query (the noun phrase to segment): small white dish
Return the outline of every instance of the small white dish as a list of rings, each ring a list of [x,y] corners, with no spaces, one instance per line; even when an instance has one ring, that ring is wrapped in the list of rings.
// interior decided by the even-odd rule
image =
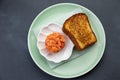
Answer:
[[[56,63],[58,63],[62,61],[67,60],[72,54],[73,49],[74,45],[71,41],[67,36],[68,35],[66,35],[62,32],[62,28],[58,25],[53,23],[51,24],[50,24],[42,29],[39,33],[37,39],[37,46],[41,55],[45,57],[47,60],[52,61]],[[47,35],[51,34],[52,33],[54,32],[58,32],[64,36],[65,36],[66,40],[64,48],[58,52],[54,54],[50,53],[46,48],[45,42]]]

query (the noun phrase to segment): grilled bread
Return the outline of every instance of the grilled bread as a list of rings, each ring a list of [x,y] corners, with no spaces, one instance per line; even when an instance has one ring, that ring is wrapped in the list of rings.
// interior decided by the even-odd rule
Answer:
[[[75,46],[78,50],[82,50],[89,46],[93,44],[97,41],[96,37],[93,31],[92,30],[92,29],[87,16],[85,13],[79,13],[77,14],[76,14],[72,16],[65,21],[62,29],[65,34],[68,35],[68,36],[75,45]]]

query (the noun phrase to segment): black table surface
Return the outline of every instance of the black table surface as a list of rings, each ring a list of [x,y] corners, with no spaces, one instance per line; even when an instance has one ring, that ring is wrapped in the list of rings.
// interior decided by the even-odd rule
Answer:
[[[98,17],[101,21],[104,27],[106,35],[106,46],[104,54],[98,65],[92,70],[88,73],[82,76],[76,78],[70,79],[73,80],[120,80],[120,31],[120,0],[0,0],[0,80],[61,80],[61,78],[57,78],[49,75],[36,66],[36,65],[33,61],[29,53],[27,43],[27,34],[31,24],[33,20],[37,15],[39,13],[44,9],[51,5],[58,3],[65,3],[63,2],[70,3],[76,3],[88,8],[89,9],[93,11]]]

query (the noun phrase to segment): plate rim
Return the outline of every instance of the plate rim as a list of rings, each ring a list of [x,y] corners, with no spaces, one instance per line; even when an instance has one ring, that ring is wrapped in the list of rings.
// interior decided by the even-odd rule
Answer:
[[[95,68],[95,67],[100,61],[104,53],[106,44],[106,38],[105,31],[102,24],[98,17],[89,9],[79,4],[73,3],[58,3],[56,4],[52,4],[54,5],[49,6],[41,11],[42,12],[39,12],[37,16],[33,19],[32,24],[31,24],[28,32],[27,41],[28,49],[31,57],[33,61],[41,70],[50,75],[58,78],[73,78],[81,76],[87,73],[93,69]],[[34,58],[32,52],[30,48],[30,40],[29,39],[31,30],[34,23],[40,15],[49,9],[53,7],[60,6],[61,5],[72,5],[84,8],[85,9],[91,13],[89,14],[91,14],[99,21],[101,26],[102,26],[101,28],[104,34],[104,39],[103,37],[104,41],[104,42],[103,46],[104,44],[103,49],[101,52],[101,55],[100,55],[98,60],[93,64],[95,65],[93,65],[88,69],[84,72],[79,74],[77,74],[70,76],[66,76],[58,75],[50,72],[46,72],[48,71],[46,70],[40,66],[36,60]]]

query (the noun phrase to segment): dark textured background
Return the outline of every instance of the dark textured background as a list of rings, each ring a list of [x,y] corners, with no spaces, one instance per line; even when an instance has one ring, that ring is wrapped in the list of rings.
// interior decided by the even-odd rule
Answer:
[[[107,40],[105,53],[100,62],[93,70],[86,74],[80,77],[76,78],[73,79],[78,80],[120,80],[120,31],[120,0],[0,0],[0,80],[61,80],[60,78],[56,78],[49,75],[45,73],[35,65],[35,64],[30,56],[27,46],[27,34],[30,26],[33,20],[37,15],[40,12],[44,9],[51,5],[58,3],[65,2],[71,2],[79,4],[84,6],[93,11],[98,17],[101,21],[104,27],[106,34],[106,36]]]

